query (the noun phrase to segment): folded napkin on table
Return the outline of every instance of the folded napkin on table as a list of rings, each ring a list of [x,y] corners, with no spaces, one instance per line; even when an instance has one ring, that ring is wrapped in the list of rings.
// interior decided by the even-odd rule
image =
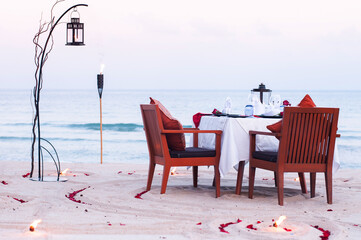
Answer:
[[[193,115],[193,121],[196,128],[198,128],[199,125],[201,120],[201,117],[207,115],[213,115],[211,114],[201,113],[199,112]]]

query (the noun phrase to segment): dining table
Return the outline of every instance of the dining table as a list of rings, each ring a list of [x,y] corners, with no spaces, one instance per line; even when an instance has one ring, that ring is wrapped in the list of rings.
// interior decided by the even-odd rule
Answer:
[[[279,118],[273,117],[237,117],[221,116],[209,115],[207,116],[202,116],[201,120],[198,127],[201,130],[221,130],[223,131],[221,139],[221,151],[219,169],[221,177],[223,177],[234,168],[237,170],[239,162],[244,161],[243,167],[249,160],[249,151],[250,141],[249,132],[250,130],[271,132],[267,128],[268,125],[273,124],[281,120]],[[273,136],[269,136],[257,135],[256,140],[256,150],[261,151],[278,151],[279,140]],[[215,134],[206,133],[204,134],[199,134],[198,139],[198,147],[214,149],[215,145]],[[336,142],[333,165],[333,172],[337,171],[340,165],[337,144],[337,140]],[[192,147],[193,142],[191,138],[190,144]]]

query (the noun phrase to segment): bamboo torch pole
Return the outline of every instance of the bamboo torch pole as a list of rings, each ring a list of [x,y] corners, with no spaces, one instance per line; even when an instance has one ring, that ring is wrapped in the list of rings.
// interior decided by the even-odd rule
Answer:
[[[101,165],[103,161],[103,149],[102,132],[102,95],[104,80],[104,76],[101,69],[100,75],[99,73],[97,76],[97,80],[98,90],[100,101],[100,135],[101,153],[101,163],[100,161]],[[102,67],[103,69],[103,66]]]

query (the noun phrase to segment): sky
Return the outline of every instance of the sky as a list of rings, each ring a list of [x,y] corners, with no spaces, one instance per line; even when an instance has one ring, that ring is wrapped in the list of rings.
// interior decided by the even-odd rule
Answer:
[[[231,89],[249,90],[256,87],[262,82],[269,88],[279,90],[361,90],[361,1],[357,0],[305,0],[301,1],[287,0],[117,0],[87,0],[81,1],[67,0],[57,5],[54,14],[57,18],[72,5],[85,2],[90,7],[79,7],[80,19],[85,25],[85,46],[79,47],[65,46],[66,24],[58,25],[54,31],[55,45],[44,67],[44,82],[43,89],[96,89],[96,75],[100,72],[100,64],[105,64],[104,75],[104,88],[116,90],[129,89]],[[40,19],[43,13],[43,20],[49,20],[51,7],[55,1],[45,0],[30,1],[26,0],[11,1],[6,0],[1,3],[0,16],[0,47],[2,55],[0,59],[1,72],[0,89],[32,89],[35,83],[34,47],[32,40],[38,28]],[[69,13],[62,21],[69,21]]]

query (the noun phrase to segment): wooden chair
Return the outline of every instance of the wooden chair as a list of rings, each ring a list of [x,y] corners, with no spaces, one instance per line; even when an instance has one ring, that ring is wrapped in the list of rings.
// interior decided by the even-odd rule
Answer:
[[[307,193],[304,177],[304,172],[310,172],[311,198],[315,196],[316,172],[323,172],[325,176],[327,199],[328,204],[332,204],[332,171],[335,142],[336,137],[340,137],[336,133],[338,120],[339,108],[315,108],[285,107],[282,129],[281,133],[277,133],[250,131],[250,149],[249,182],[249,198],[253,198],[255,174],[256,168],[260,168],[273,171],[275,172],[275,178],[278,191],[278,201],[279,205],[283,205],[284,172],[298,172],[300,177],[302,192]],[[278,152],[268,152],[256,151],[255,147],[256,139],[256,135],[280,136],[280,140]]]
[[[171,167],[186,166],[192,166],[193,170],[193,186],[197,188],[198,172],[198,166],[214,166],[216,197],[220,197],[220,182],[219,163],[220,155],[221,137],[222,131],[218,130],[199,130],[196,128],[186,128],[183,130],[164,130],[159,108],[156,104],[145,104],[140,105],[149,153],[150,162],[149,163],[149,169],[147,187],[150,191],[156,164],[163,165],[163,173],[161,189],[161,194],[165,193],[170,172]],[[174,134],[177,133],[193,133],[193,146],[195,147],[188,148],[184,151],[175,151],[169,150],[166,138],[166,134]],[[198,148],[198,133],[212,133],[216,134],[215,150],[206,149],[202,148]]]

